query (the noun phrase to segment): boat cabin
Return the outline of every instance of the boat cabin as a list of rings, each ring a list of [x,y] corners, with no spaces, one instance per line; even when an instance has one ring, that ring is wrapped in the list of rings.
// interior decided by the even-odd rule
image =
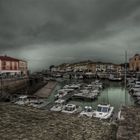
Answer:
[[[106,113],[109,112],[110,108],[110,105],[100,105],[100,103],[97,107],[97,111],[100,112]]]
[[[92,112],[92,107],[90,106],[85,106],[84,108],[84,112]]]
[[[65,100],[59,99],[55,101],[55,105],[49,110],[53,111],[61,111],[65,103]]]
[[[65,110],[70,111],[74,111],[76,109],[76,105],[72,104],[68,104],[65,106]]]
[[[55,101],[55,104],[58,105],[64,105],[65,104],[65,100],[61,99],[59,99]]]
[[[70,113],[70,114],[74,113],[78,111],[77,108],[77,106],[73,104],[68,104],[66,105],[65,105],[62,111],[64,113]]]

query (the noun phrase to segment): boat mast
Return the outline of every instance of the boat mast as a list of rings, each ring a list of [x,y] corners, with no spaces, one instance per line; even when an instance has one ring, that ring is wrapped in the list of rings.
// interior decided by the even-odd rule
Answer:
[[[125,80],[125,91],[126,89],[126,80],[127,68],[127,51],[125,51],[125,78],[124,76]]]
[[[127,97],[126,88],[126,84],[127,80],[126,82],[127,74],[127,51],[125,49],[125,74],[124,78],[125,86],[125,105],[127,105]]]

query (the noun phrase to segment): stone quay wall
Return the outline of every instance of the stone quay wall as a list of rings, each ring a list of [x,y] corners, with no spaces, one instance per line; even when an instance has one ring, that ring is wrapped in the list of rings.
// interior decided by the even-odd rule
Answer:
[[[69,115],[62,113],[49,112],[45,110],[41,110],[29,107],[25,107],[16,105],[9,103],[0,103],[0,138],[3,140],[115,140],[116,132],[116,126],[113,125],[108,122],[96,119],[84,118],[78,117],[78,115]]]
[[[119,121],[119,125],[117,135],[117,140],[140,140],[140,107],[123,107],[121,111],[121,114],[122,120]]]

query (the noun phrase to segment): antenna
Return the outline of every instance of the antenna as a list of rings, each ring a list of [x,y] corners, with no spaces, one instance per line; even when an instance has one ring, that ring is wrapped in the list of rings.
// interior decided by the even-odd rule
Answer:
[[[124,80],[125,84],[125,105],[127,105],[127,98],[126,85],[127,72],[127,51],[125,49],[125,78],[124,76],[125,80],[124,78],[125,82]]]

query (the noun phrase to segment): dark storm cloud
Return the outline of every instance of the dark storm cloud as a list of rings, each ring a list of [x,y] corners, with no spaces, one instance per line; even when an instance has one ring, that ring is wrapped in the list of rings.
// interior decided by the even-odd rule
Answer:
[[[100,59],[110,61],[115,59],[109,58],[107,52],[113,57],[115,48],[120,48],[115,50],[117,56],[120,52],[121,47],[125,49],[132,46],[137,50],[139,46],[140,28],[140,0],[0,0],[0,52],[7,52],[14,55],[15,50],[19,52],[20,56],[24,56],[24,57],[28,54],[27,49],[30,53],[35,54],[34,57],[38,57],[38,52],[48,52],[49,59],[44,53],[38,61],[44,60],[49,60],[46,64],[55,63],[62,62],[65,58],[65,60],[69,60],[87,58]],[[36,61],[36,58],[29,57],[29,60]],[[51,53],[55,57],[51,58]],[[41,51],[37,48],[42,48]],[[53,59],[59,60],[57,62]]]
[[[88,39],[89,36],[93,35],[95,39],[100,38],[102,37],[100,36],[106,36],[106,34],[104,34],[103,30],[105,30],[107,25],[118,20],[120,20],[127,17],[128,16],[140,6],[140,1],[116,0],[103,1],[99,0],[94,1],[88,0],[87,2],[83,1],[80,0],[75,2],[64,0],[62,1],[53,1],[49,3],[51,8],[46,9],[46,16],[49,13],[48,19],[40,25],[40,24],[35,26],[35,27],[28,30],[26,35],[28,36],[29,35],[35,39],[43,41],[55,41],[57,42],[80,41],[84,39]]]

